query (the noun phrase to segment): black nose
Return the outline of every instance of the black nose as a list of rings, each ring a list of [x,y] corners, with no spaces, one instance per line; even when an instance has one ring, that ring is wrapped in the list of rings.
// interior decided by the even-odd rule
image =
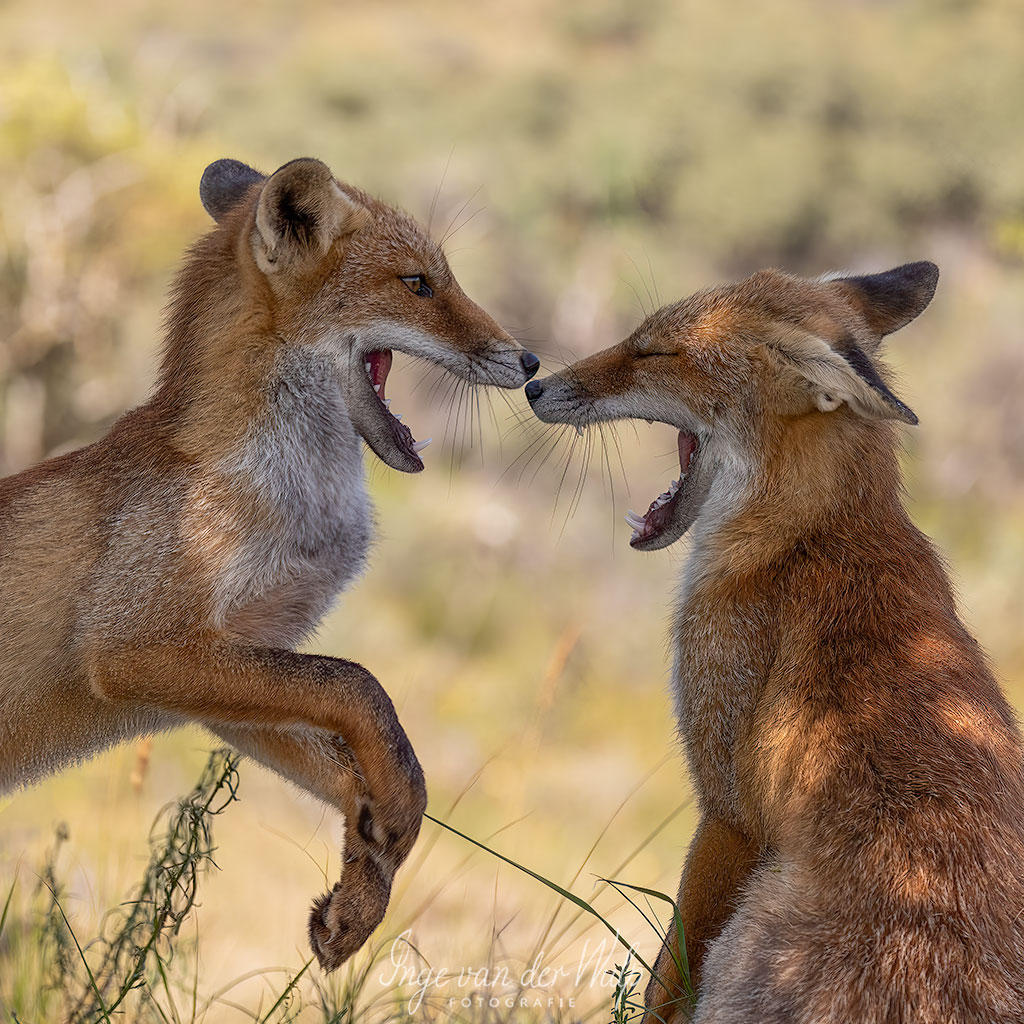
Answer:
[[[522,367],[526,373],[528,378],[532,377],[537,371],[540,365],[539,357],[528,351],[524,351],[521,355],[520,359]]]
[[[525,385],[525,393],[528,400],[532,402],[539,398],[543,390],[543,385],[541,381],[534,380]]]

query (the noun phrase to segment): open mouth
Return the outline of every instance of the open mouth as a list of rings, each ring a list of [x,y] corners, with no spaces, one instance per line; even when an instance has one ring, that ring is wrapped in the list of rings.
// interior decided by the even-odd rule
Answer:
[[[390,411],[391,401],[385,395],[386,381],[392,365],[393,354],[391,349],[381,349],[364,354],[364,367],[382,411],[386,414],[386,418],[392,432],[395,444],[399,449],[422,465],[422,461],[418,454],[430,444],[432,439],[416,441],[411,431],[401,420],[401,415]]]
[[[671,483],[666,491],[653,500],[645,516],[641,517],[631,510],[625,517],[633,532],[630,541],[631,546],[645,548],[661,545],[653,544],[677,523],[677,508],[687,487],[687,478],[698,451],[699,443],[695,434],[680,430],[678,437],[680,476]]]

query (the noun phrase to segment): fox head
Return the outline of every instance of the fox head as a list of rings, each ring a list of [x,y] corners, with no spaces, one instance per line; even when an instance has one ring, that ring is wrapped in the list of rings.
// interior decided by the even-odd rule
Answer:
[[[771,478],[772,467],[796,458],[812,433],[829,443],[841,437],[864,440],[884,420],[916,424],[916,415],[894,394],[876,357],[882,339],[917,317],[930,302],[938,281],[938,267],[922,261],[867,276],[830,275],[806,280],[770,268],[736,284],[703,291],[651,314],[625,341],[526,386],[527,398],[539,419],[582,427],[597,422],[639,418],[677,427],[681,474],[643,515],[628,514],[634,549],[652,550],[668,546],[681,537],[698,517],[717,475],[726,470],[737,486]]]
[[[377,455],[394,469],[416,473],[424,468],[418,452],[430,442],[416,442],[409,428],[389,411],[385,388],[394,350],[435,363],[467,382],[519,388],[534,375],[540,363],[461,291],[442,250],[412,218],[352,186],[337,181],[324,163],[307,157],[289,162],[268,177],[238,161],[222,158],[205,169],[200,186],[200,198],[232,250],[229,257],[244,264],[241,280],[258,299],[246,315],[263,318],[264,332],[285,345],[317,347],[336,365],[353,425]],[[190,286],[186,279],[179,287],[179,295]]]

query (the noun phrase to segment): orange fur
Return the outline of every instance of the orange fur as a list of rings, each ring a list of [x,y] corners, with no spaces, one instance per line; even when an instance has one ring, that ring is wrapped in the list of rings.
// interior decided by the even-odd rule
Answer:
[[[416,839],[427,800],[422,771],[385,691],[371,674],[353,662],[292,652],[365,563],[372,525],[362,466],[363,438],[394,467],[412,472],[424,468],[407,431],[391,417],[364,362],[383,384],[392,346],[438,362],[473,383],[521,386],[537,364],[457,284],[440,249],[408,216],[335,179],[320,161],[300,159],[267,178],[233,161],[217,161],[204,176],[200,194],[219,224],[195,245],[179,275],[167,318],[166,345],[158,388],[146,404],[126,414],[97,442],[0,482],[0,791],[23,784],[126,738],[195,720],[346,814],[348,825],[342,880],[313,907],[309,936],[322,965],[332,970],[360,946],[385,914],[393,877]]]
[[[679,904],[692,971],[701,981],[694,1019],[701,1023],[1009,1024],[1024,1020],[1024,767],[1019,727],[977,644],[961,623],[941,560],[903,509],[894,420],[917,422],[912,412],[895,396],[875,355],[882,337],[918,316],[931,298],[938,272],[929,264],[913,264],[879,275],[809,281],[766,270],[739,284],[706,292],[654,314],[625,342],[526,388],[540,418],[580,424],[629,416],[664,419],[697,445],[677,499],[637,522],[634,547],[664,547],[692,525],[693,547],[682,582],[672,635],[679,725],[703,815],[681,881]],[[647,993],[648,1019],[682,1020],[687,1011],[668,948]]]

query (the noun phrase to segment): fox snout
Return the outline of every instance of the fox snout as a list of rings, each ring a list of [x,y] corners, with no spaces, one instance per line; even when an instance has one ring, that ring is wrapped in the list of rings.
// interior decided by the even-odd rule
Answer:
[[[524,349],[512,338],[506,335],[503,339],[497,339],[471,358],[475,368],[472,379],[474,383],[484,384],[508,388],[520,387],[534,377],[540,366],[540,359],[533,353]]]
[[[582,426],[585,422],[582,412],[583,397],[575,383],[556,374],[541,379],[529,381],[524,389],[525,395],[534,414],[543,422],[560,422]]]

